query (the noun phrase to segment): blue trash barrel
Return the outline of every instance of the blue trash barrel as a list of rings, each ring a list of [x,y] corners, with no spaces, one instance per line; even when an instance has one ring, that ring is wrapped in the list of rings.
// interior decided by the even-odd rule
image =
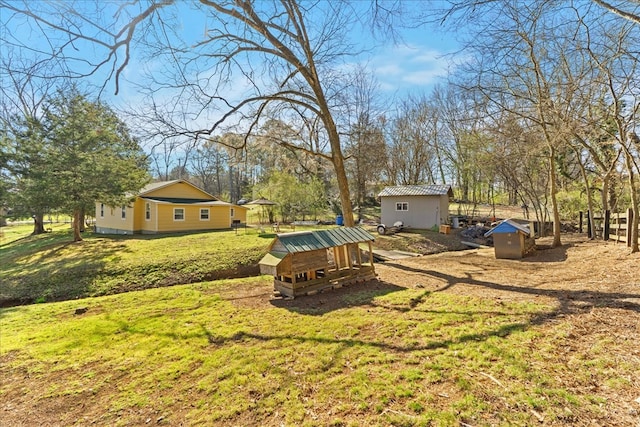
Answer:
[[[336,218],[336,225],[341,226],[343,225],[343,216],[341,215],[337,215]]]

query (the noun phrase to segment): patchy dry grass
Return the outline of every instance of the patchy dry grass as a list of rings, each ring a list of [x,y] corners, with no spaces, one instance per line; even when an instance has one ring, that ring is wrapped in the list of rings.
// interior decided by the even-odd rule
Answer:
[[[85,300],[13,308],[2,310],[3,335],[1,395],[8,425],[19,419],[26,423],[47,420],[59,425],[94,423],[102,425],[135,425],[160,420],[169,424],[282,425],[457,425],[461,421],[475,424],[482,420],[481,414],[491,409],[491,419],[523,423],[530,421],[531,414],[517,407],[545,409],[565,406],[582,411],[597,404],[561,391],[543,367],[534,370],[524,360],[531,348],[547,341],[529,326],[529,319],[550,309],[546,306],[526,303],[499,304],[494,301],[400,288],[374,281],[341,293],[338,305],[325,309],[321,300],[308,307],[269,298],[269,280],[245,279],[151,290]],[[540,386],[531,399],[527,384]],[[74,314],[77,307],[88,308],[84,314]],[[250,305],[241,298],[256,300]]]
[[[0,412],[3,426],[42,425],[218,425],[387,426],[586,425],[635,426],[640,420],[640,349],[640,296],[637,272],[638,256],[612,244],[571,240],[564,247],[542,251],[520,261],[494,259],[491,250],[468,251],[413,258],[378,266],[379,279],[317,295],[288,300],[273,298],[271,279],[251,278],[205,282],[59,302],[0,309]],[[94,295],[167,284],[165,277],[196,278],[217,265],[223,271],[254,256],[253,250],[264,248],[271,240],[228,232],[145,238],[117,238],[91,237],[79,244],[68,244],[68,237],[54,231],[40,238],[2,246],[3,295],[6,283],[61,283]],[[20,275],[25,268],[33,274],[33,280]]]

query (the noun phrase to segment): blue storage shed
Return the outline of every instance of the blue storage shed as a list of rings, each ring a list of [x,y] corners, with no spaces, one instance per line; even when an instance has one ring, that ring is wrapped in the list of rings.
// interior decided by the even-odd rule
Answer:
[[[531,230],[529,225],[522,224],[512,219],[505,219],[497,224],[494,228],[485,233],[485,237],[493,236],[494,247],[495,251],[495,257],[503,259],[521,259],[529,253],[535,250],[535,240],[532,235]]]

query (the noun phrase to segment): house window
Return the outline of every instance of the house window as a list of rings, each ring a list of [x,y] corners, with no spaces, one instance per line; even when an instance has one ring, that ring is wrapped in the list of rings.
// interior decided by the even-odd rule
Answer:
[[[150,203],[146,203],[145,206],[145,218],[146,220],[150,220],[151,218],[151,212]]]
[[[104,218],[104,205],[102,202],[100,205],[100,217],[103,218]]]
[[[121,217],[123,220],[126,219],[126,206],[122,206],[121,209]]]
[[[396,202],[396,211],[408,211],[408,203],[406,202]]]
[[[235,212],[234,208],[230,208],[230,217],[232,217],[233,218],[235,214]]]
[[[184,208],[174,208],[174,221],[184,221],[185,217]]]
[[[209,209],[207,208],[201,208],[200,211],[200,220],[204,221],[208,221],[209,219]]]

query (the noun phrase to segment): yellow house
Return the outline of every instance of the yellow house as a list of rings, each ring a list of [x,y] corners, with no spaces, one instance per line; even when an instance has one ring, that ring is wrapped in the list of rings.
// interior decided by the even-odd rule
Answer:
[[[237,224],[246,224],[246,216],[247,208],[222,201],[185,180],[174,180],[152,183],[143,188],[130,205],[114,207],[97,202],[95,216],[96,220],[95,229],[97,233],[108,234],[132,234],[136,233],[149,234],[172,232],[198,231],[220,229],[227,229]]]

